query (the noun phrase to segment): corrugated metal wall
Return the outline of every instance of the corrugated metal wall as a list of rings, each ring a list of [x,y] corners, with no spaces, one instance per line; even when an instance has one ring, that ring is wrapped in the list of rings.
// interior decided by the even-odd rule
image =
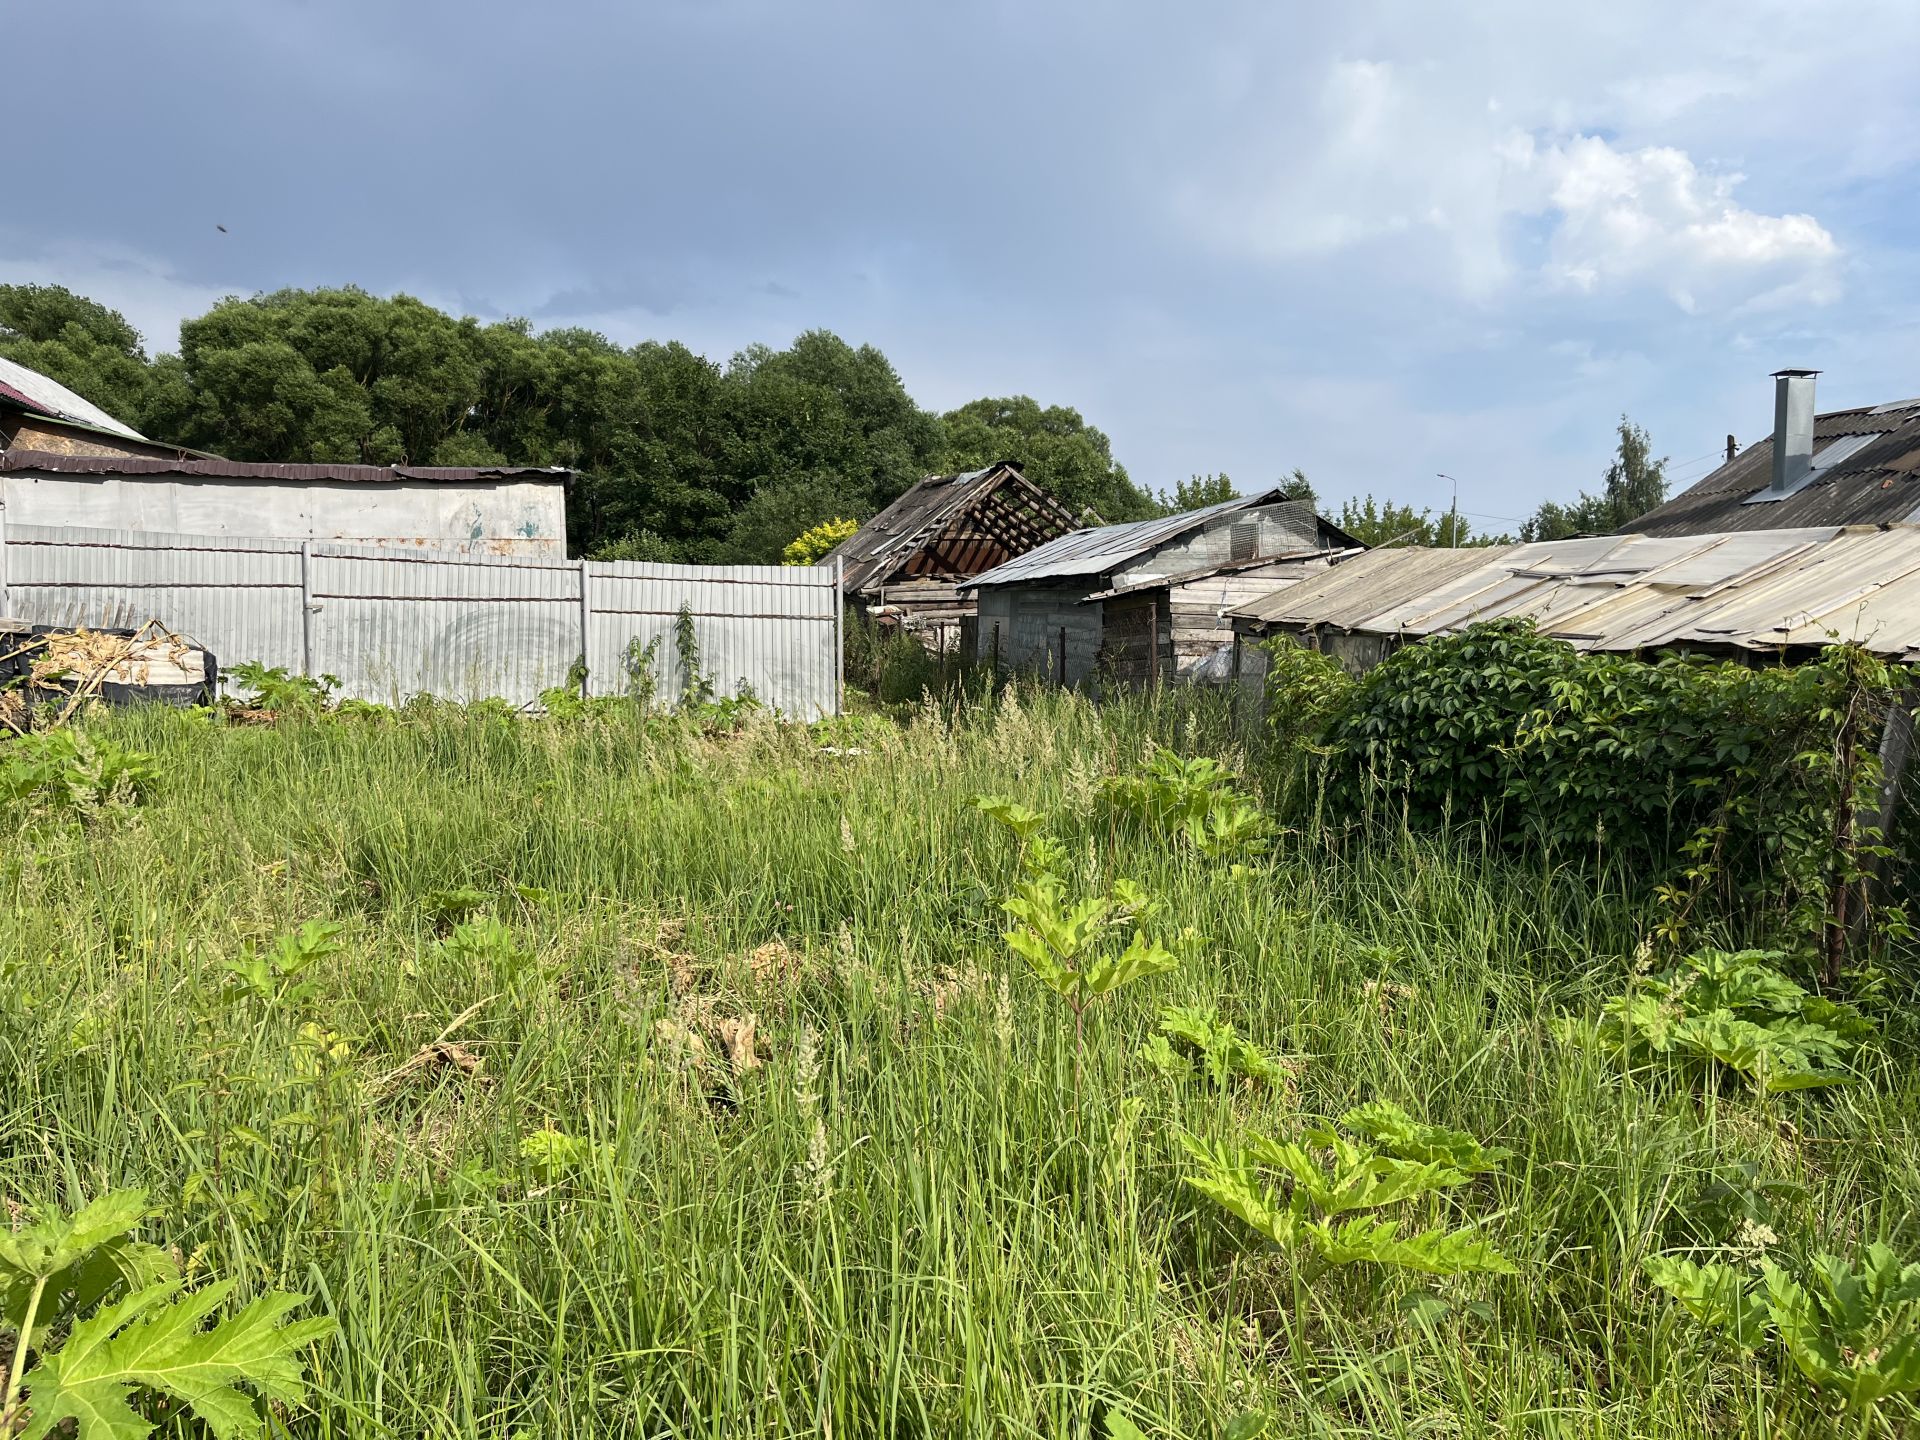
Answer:
[[[593,694],[617,694],[629,686],[626,658],[659,637],[655,673],[661,695],[678,694],[685,683],[673,634],[681,604],[690,606],[703,669],[723,696],[747,689],[791,717],[810,719],[838,711],[840,612],[835,571],[825,567],[709,567],[448,556],[333,543],[189,536],[15,525],[0,531],[0,612],[47,625],[133,626],[154,619],[206,646],[227,666],[247,660],[339,677],[342,694],[393,704],[419,692],[462,701],[491,695],[525,705],[547,687],[561,684],[584,649]]]

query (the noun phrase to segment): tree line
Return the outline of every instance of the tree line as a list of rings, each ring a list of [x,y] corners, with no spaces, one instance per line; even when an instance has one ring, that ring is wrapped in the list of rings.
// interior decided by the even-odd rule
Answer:
[[[568,512],[575,554],[694,563],[773,563],[796,536],[836,517],[869,518],[921,477],[1012,459],[1071,510],[1118,523],[1227,499],[1239,492],[1226,474],[1198,476],[1158,495],[1133,482],[1105,436],[1073,409],[1020,396],[984,397],[941,414],[917,405],[881,351],[810,330],[784,349],[750,345],[722,365],[672,340],[622,346],[586,328],[535,330],[528,321],[456,318],[407,295],[381,297],[350,286],[227,298],[181,325],[177,351],[149,356],[139,332],[116,311],[56,285],[0,285],[0,354],[48,375],[159,441],[241,460],[429,465],[561,465],[582,475]],[[1338,522],[1364,542],[1472,543],[1462,525],[1371,497],[1345,503]],[[1611,475],[1605,496],[1539,510],[1527,539],[1601,527],[1617,485]],[[1650,463],[1642,431],[1628,490],[1639,505]],[[1280,483],[1298,498],[1317,498],[1299,470]],[[1622,467],[1630,428],[1622,421]]]

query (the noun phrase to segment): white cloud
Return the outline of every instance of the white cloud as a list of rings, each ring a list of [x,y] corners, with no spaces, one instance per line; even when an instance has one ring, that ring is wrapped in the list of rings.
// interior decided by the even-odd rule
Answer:
[[[1539,206],[1553,224],[1543,276],[1549,283],[1589,293],[1643,282],[1657,285],[1689,312],[1714,299],[1757,305],[1788,296],[1820,303],[1836,298],[1839,246],[1829,231],[1809,214],[1765,215],[1739,205],[1733,197],[1740,175],[1703,173],[1685,152],[1665,145],[1622,151],[1598,136],[1581,136],[1542,148],[1525,139],[1509,150],[1519,171],[1537,178],[1545,191]]]
[[[1284,268],[1363,249],[1397,281],[1484,302],[1506,295],[1652,293],[1692,312],[1832,301],[1839,293],[1841,243],[1814,214],[1750,207],[1736,196],[1746,177],[1729,168],[1697,162],[1687,143],[1685,116],[1737,101],[1744,84],[1722,73],[1692,72],[1584,88],[1571,77],[1538,76],[1531,62],[1497,71],[1468,50],[1462,66],[1424,57],[1323,59],[1304,76],[1272,75],[1272,98],[1232,104],[1247,139],[1209,158],[1175,187],[1175,214],[1219,249]]]

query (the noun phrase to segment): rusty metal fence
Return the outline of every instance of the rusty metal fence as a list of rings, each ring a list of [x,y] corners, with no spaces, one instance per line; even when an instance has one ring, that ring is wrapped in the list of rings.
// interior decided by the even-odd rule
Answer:
[[[342,695],[395,704],[419,693],[461,701],[495,696],[521,706],[568,679],[583,658],[590,694],[619,694],[630,685],[630,659],[653,645],[653,676],[661,694],[678,694],[686,681],[674,632],[683,605],[692,619],[701,668],[720,696],[750,692],[786,715],[805,720],[839,712],[841,611],[834,567],[696,566],[462,556],[352,544],[6,525],[0,514],[0,613],[34,623],[73,626],[129,626],[155,620],[209,648],[225,667],[252,659],[299,674],[335,676]]]

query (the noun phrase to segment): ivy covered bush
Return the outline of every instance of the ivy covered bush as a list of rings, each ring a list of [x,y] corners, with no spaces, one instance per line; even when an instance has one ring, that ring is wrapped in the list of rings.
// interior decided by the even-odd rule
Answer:
[[[1355,682],[1344,685],[1324,656],[1276,647],[1268,678],[1268,721],[1289,765],[1305,751],[1323,756],[1328,797],[1355,815],[1385,807],[1415,826],[1483,822],[1505,843],[1608,855],[1670,878],[1677,873],[1731,893],[1767,887],[1780,896],[1811,897],[1833,881],[1836,804],[1842,790],[1863,797],[1877,778],[1873,744],[1894,692],[1888,669],[1854,647],[1834,647],[1815,663],[1784,665],[1669,655],[1652,661],[1583,651],[1536,632],[1530,622],[1503,620],[1406,645]]]

